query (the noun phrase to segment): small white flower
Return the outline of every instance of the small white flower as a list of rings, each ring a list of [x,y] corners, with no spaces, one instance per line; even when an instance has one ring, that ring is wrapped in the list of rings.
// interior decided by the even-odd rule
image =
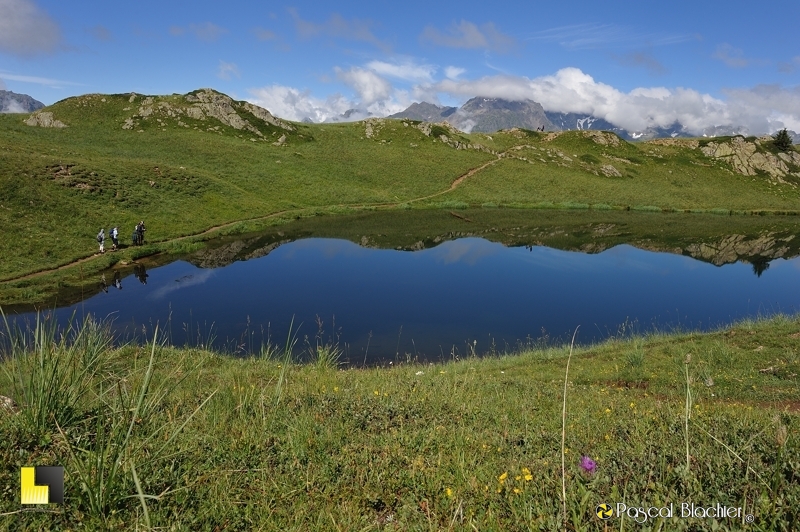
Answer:
[[[417,371],[415,375],[419,376],[424,374],[424,372],[422,371]]]

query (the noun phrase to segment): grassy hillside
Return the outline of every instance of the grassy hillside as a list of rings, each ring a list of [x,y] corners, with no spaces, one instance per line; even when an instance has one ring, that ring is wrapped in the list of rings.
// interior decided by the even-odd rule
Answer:
[[[91,257],[97,249],[94,238],[100,227],[119,226],[123,242],[129,242],[135,222],[147,221],[149,247],[84,263],[93,272],[113,262],[183,246],[173,240],[237,221],[259,219],[261,226],[319,213],[338,213],[367,208],[539,207],[737,212],[800,212],[800,154],[784,163],[782,178],[761,170],[743,176],[730,158],[711,157],[703,151],[710,140],[630,144],[606,132],[537,133],[520,130],[468,135],[444,127],[407,120],[374,119],[348,124],[294,124],[274,118],[266,111],[207,89],[183,95],[148,97],[137,95],[88,95],[66,99],[30,116],[0,115],[0,223],[6,237],[0,240],[0,283]],[[43,112],[67,127],[41,127],[25,123],[42,123]],[[769,142],[752,144],[757,156],[773,156]]]
[[[541,345],[523,353],[433,365],[397,364],[390,368],[337,370],[334,344],[319,344],[309,365],[294,365],[284,346],[264,346],[261,358],[237,359],[197,350],[128,346],[113,350],[101,326],[84,325],[75,344],[52,338],[45,327],[39,345],[17,343],[17,358],[0,364],[0,393],[19,403],[12,411],[0,406],[0,472],[0,530],[171,528],[175,530],[561,530],[565,506],[570,530],[639,529],[630,517],[603,522],[594,515],[597,504],[623,502],[632,507],[690,503],[706,507],[718,504],[743,509],[739,519],[651,519],[643,526],[653,530],[712,530],[793,531],[800,526],[800,469],[798,320],[780,317],[764,322],[745,322],[715,333],[616,339],[574,351],[565,388],[568,348]],[[55,513],[19,512],[19,465],[64,465],[66,505],[43,508]],[[581,457],[591,457],[595,468],[581,466]],[[566,392],[566,412],[562,445],[562,411]],[[567,498],[562,503],[562,477]]]

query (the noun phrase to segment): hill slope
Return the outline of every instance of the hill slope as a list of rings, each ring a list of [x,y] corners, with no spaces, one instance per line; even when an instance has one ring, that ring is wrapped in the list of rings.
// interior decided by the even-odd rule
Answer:
[[[94,236],[100,227],[118,226],[126,239],[136,222],[146,219],[150,242],[165,241],[241,220],[278,216],[289,218],[320,212],[338,212],[359,208],[427,206],[589,206],[653,210],[800,211],[800,153],[777,153],[765,139],[735,137],[710,140],[662,140],[632,145],[613,134],[594,131],[546,133],[512,129],[490,134],[464,134],[446,124],[437,125],[405,119],[375,119],[343,124],[303,124],[279,120],[265,110],[207,88],[184,95],[144,96],[135,94],[89,95],[66,99],[29,116],[0,115],[0,224],[12,238],[0,239],[0,280],[62,265],[91,255],[95,250]]]

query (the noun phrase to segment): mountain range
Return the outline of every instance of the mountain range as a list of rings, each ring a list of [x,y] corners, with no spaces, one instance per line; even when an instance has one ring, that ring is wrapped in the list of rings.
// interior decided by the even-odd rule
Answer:
[[[15,93],[11,91],[0,90],[0,113],[30,113],[46,106],[42,103],[27,95]]]
[[[513,127],[535,130],[541,127],[546,131],[579,130],[600,130],[613,132],[625,140],[647,140],[655,138],[694,137],[699,136],[689,132],[684,126],[677,122],[668,127],[650,127],[640,131],[630,131],[615,125],[602,118],[586,114],[545,111],[540,104],[532,100],[514,101],[497,98],[476,97],[468,100],[461,108],[442,106],[426,102],[414,103],[402,112],[390,115],[390,118],[404,118],[429,122],[447,122],[456,128],[465,132],[480,132],[489,133]],[[740,135],[747,136],[751,134],[745,126],[719,125],[707,128],[702,132],[702,136],[709,137]],[[794,143],[800,143],[800,134],[790,131]]]

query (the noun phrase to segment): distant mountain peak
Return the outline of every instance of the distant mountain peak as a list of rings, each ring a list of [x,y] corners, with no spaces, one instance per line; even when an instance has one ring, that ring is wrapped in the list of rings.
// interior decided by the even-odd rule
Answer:
[[[0,90],[0,113],[31,113],[46,106],[43,103],[36,100],[30,96],[25,94],[20,94],[5,90]]]

